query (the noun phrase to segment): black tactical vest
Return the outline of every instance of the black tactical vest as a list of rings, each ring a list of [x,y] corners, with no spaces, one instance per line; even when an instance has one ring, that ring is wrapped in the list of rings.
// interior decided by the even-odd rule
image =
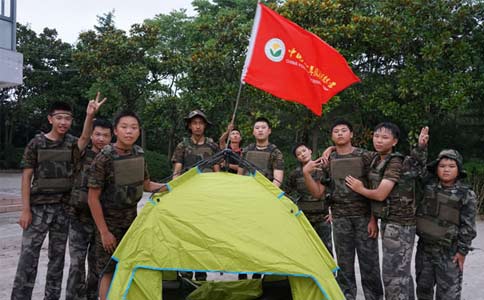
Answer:
[[[373,159],[368,176],[370,183],[370,189],[377,189],[383,178],[384,173],[389,162],[393,157],[397,157],[403,160],[401,173],[399,179],[388,196],[384,201],[371,201],[372,212],[375,217],[405,225],[415,225],[415,218],[416,180],[418,176],[417,172],[406,167],[413,165],[405,162],[411,157],[406,157],[399,153],[392,153],[384,157],[386,158],[377,164],[378,156]]]
[[[425,187],[422,201],[419,205],[417,212],[417,234],[427,243],[450,247],[457,241],[460,222],[460,211],[464,199],[468,191],[467,187],[460,186],[460,188],[444,189],[440,188],[436,183]]]
[[[271,181],[274,179],[273,174],[273,168],[270,159],[272,152],[278,147],[273,144],[269,144],[266,149],[262,150],[257,150],[256,144],[251,144],[245,148],[243,152],[245,153],[245,159],[257,167],[258,171],[260,172],[267,178]]]
[[[48,146],[46,138],[44,134],[40,134],[35,137],[40,141],[37,151],[37,168],[35,168],[34,179],[32,183],[31,194],[56,194],[70,192],[72,187],[73,173],[73,163],[72,156],[76,141],[74,137],[68,134],[65,135],[64,140],[54,147]]]
[[[364,175],[365,171],[362,155],[364,150],[357,148],[347,157],[338,157],[337,153],[333,152],[330,156],[330,172],[331,182],[330,186],[331,190],[331,203],[332,211],[335,216],[361,216],[369,214],[369,204],[367,199],[361,195],[351,190],[345,183],[345,178],[350,175],[360,180],[365,184],[367,180]]]
[[[122,209],[136,206],[143,194],[143,190],[145,163],[143,156],[144,152],[142,148],[136,145],[133,146],[133,154],[128,156],[120,156],[112,145],[108,145],[101,150],[102,154],[111,158],[114,178],[112,182],[103,189],[101,197],[102,207],[109,208]]]

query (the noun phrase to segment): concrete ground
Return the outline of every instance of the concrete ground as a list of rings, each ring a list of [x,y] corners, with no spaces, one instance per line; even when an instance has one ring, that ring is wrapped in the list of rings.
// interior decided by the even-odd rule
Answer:
[[[0,213],[0,266],[2,270],[0,273],[0,299],[9,299],[15,274],[20,248],[22,231],[17,222],[20,214],[17,210],[16,212],[10,212]],[[462,300],[477,300],[484,299],[483,294],[480,288],[484,282],[482,278],[484,267],[484,234],[484,219],[480,218],[477,223],[477,230],[478,234],[472,245],[477,249],[471,252],[466,258],[464,274]],[[20,173],[0,173],[0,194],[16,197],[20,195]],[[33,294],[33,300],[39,300],[43,298],[43,294],[47,265],[47,238],[43,246],[38,271],[37,278]],[[63,285],[63,290],[61,299],[65,299],[65,288],[69,262],[69,255],[66,256]],[[364,299],[361,292],[361,288],[358,277],[358,299]],[[209,279],[218,277],[218,274],[209,274]]]

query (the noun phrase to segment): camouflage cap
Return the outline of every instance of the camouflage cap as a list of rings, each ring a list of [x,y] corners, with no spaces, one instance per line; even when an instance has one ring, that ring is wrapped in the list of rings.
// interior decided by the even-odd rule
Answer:
[[[458,166],[459,172],[459,178],[465,178],[467,175],[463,167],[463,158],[461,154],[456,150],[452,149],[445,149],[440,152],[436,160],[435,160],[428,164],[427,168],[430,172],[435,173],[438,164],[441,159],[446,158],[451,159],[456,161]]]
[[[212,124],[208,119],[207,117],[201,110],[197,109],[192,111],[184,118],[188,126],[189,121],[194,118],[197,117],[201,117],[207,124],[208,125],[212,125]]]

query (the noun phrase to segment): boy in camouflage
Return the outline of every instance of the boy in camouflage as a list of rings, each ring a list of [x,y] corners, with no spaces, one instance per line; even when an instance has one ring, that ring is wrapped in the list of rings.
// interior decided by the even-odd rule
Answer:
[[[267,118],[260,117],[255,120],[253,130],[253,134],[257,142],[249,145],[242,150],[242,157],[256,166],[259,172],[260,172],[271,181],[272,181],[275,186],[280,187],[283,180],[284,172],[284,162],[282,152],[277,147],[277,146],[269,142],[269,137],[271,133],[271,124]],[[244,168],[239,167],[238,174],[241,175],[245,173]]]
[[[422,128],[419,138],[417,150],[412,151],[412,156],[405,157],[397,153],[393,153],[393,149],[398,142],[400,132],[398,127],[393,123],[385,122],[376,126],[373,135],[373,143],[377,154],[372,161],[368,175],[370,189],[366,188],[361,181],[351,176],[346,177],[346,185],[356,192],[372,200],[371,204],[373,216],[381,219],[381,230],[383,254],[382,274],[385,291],[385,299],[390,300],[401,300],[414,299],[414,286],[410,268],[415,238],[416,223],[415,216],[415,186],[417,181],[424,172],[424,168],[426,161],[426,149],[429,136],[427,127]]]
[[[189,113],[187,117],[185,117],[186,127],[190,134],[190,138],[185,138],[177,146],[172,157],[173,169],[173,178],[177,177],[190,168],[196,165],[197,163],[210,157],[217,153],[220,149],[213,139],[205,136],[205,132],[208,127],[212,125],[205,114],[200,110],[197,109]],[[202,281],[206,280],[207,276],[206,272],[195,272],[195,279]],[[205,168],[202,172],[216,172],[220,171],[220,167],[218,164],[214,164],[211,168]],[[193,272],[181,272],[182,276],[191,279],[193,276]]]
[[[297,198],[296,205],[302,210],[330,253],[333,256],[332,247],[331,218],[328,203],[323,201],[324,197],[319,199],[312,197],[305,184],[302,169],[312,158],[312,150],[308,148],[305,144],[299,142],[293,149],[293,154],[301,165],[291,172],[287,179],[285,191],[290,195]],[[312,178],[316,180],[322,177],[322,170],[317,169],[312,172]]]
[[[333,231],[335,252],[340,269],[337,275],[338,282],[346,298],[352,300],[356,299],[357,289],[355,273],[355,256],[356,252],[359,261],[362,287],[366,300],[383,299],[383,291],[381,282],[377,236],[378,232],[376,221],[371,216],[369,201],[364,197],[350,190],[344,183],[345,178],[348,174],[366,181],[366,173],[372,158],[373,154],[363,149],[354,147],[351,142],[353,135],[353,127],[348,121],[341,119],[335,121],[331,128],[331,137],[335,146],[328,148],[328,151],[333,151],[329,156],[329,162],[319,159],[315,161],[310,161],[302,168],[306,186],[314,198],[321,198],[325,193],[330,196],[325,199],[330,202],[333,219]],[[319,180],[315,180],[311,175],[314,170],[323,167],[323,175]]]
[[[229,123],[227,130],[223,133],[219,139],[219,145],[220,149],[225,149],[226,147],[239,156],[243,155],[242,154],[242,136],[240,130],[235,127],[233,123]],[[224,171],[236,174],[238,171],[238,161],[232,157],[229,157],[227,161],[223,165]],[[227,137],[228,139],[228,145],[227,142]]]
[[[173,169],[173,179],[180,175],[185,171],[191,168],[199,162],[210,157],[219,151],[218,145],[210,138],[205,136],[206,128],[211,125],[206,116],[201,110],[194,110],[185,117],[186,127],[190,134],[190,138],[184,138],[177,146],[172,157]],[[214,171],[217,172],[221,169],[217,163],[212,167],[201,171],[206,172]]]
[[[93,125],[93,130],[90,143],[80,155],[80,159],[75,166],[76,172],[74,176],[74,182],[69,204],[70,223],[69,232],[69,243],[70,265],[66,291],[66,300],[84,299],[91,300],[97,300],[98,275],[95,269],[95,264],[94,241],[96,228],[87,203],[87,175],[90,165],[97,154],[107,145],[111,142],[112,136],[112,126],[110,122],[100,119],[95,119]],[[88,272],[86,277],[86,270],[85,266],[86,256],[88,261]]]
[[[160,189],[163,185],[150,181],[149,176],[143,154],[143,149],[135,144],[140,134],[140,120],[134,112],[124,111],[116,116],[114,123],[114,133],[117,139],[115,143],[105,146],[95,158],[91,165],[88,176],[88,204],[97,228],[95,239],[96,271],[101,277],[99,288],[99,296],[101,300],[106,299],[108,289],[112,279],[115,265],[111,259],[112,254],[137,215],[137,204],[142,197],[143,191],[152,192]]]
[[[42,244],[47,234],[49,234],[49,245],[48,254],[49,260],[45,288],[45,299],[60,299],[66,243],[68,234],[69,222],[65,205],[70,196],[74,166],[74,159],[77,153],[85,148],[88,143],[92,128],[92,121],[96,112],[106,99],[100,101],[98,92],[96,99],[89,101],[87,108],[83,131],[79,139],[67,133],[72,125],[72,108],[65,102],[53,102],[49,110],[48,119],[53,128],[46,134],[42,133],[35,136],[26,147],[21,164],[23,169],[21,191],[23,207],[18,224],[23,228],[22,245],[16,274],[12,291],[11,300],[26,300],[31,299],[37,273],[38,262]]]
[[[463,158],[457,150],[442,150],[438,156],[428,167],[431,177],[424,187],[423,198],[417,209],[417,233],[419,237],[415,262],[417,290],[418,299],[427,300],[434,300],[434,290],[436,286],[436,299],[451,300],[457,300],[461,298],[462,280],[465,258],[471,247],[471,242],[476,236],[475,222],[476,212],[476,196],[470,187],[460,180],[467,176],[463,168]]]

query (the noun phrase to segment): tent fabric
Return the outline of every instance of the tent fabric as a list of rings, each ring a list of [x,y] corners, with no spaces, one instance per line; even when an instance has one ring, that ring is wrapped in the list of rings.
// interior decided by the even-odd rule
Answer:
[[[333,259],[302,212],[283,192],[258,172],[249,176],[242,176],[223,172],[211,173],[200,173],[199,168],[194,168],[167,184],[169,191],[153,195],[133,223],[114,253],[113,258],[118,262],[108,295],[108,299],[160,299],[161,287],[151,288],[156,285],[161,286],[162,271],[192,271],[280,275],[288,275],[294,300],[345,299],[332,273],[337,267]]]
[[[200,282],[201,286],[187,296],[187,300],[203,300],[207,299],[216,300],[249,300],[256,299],[261,296],[263,292],[262,287],[262,283],[260,279],[255,280],[228,281],[218,282],[212,281]]]

